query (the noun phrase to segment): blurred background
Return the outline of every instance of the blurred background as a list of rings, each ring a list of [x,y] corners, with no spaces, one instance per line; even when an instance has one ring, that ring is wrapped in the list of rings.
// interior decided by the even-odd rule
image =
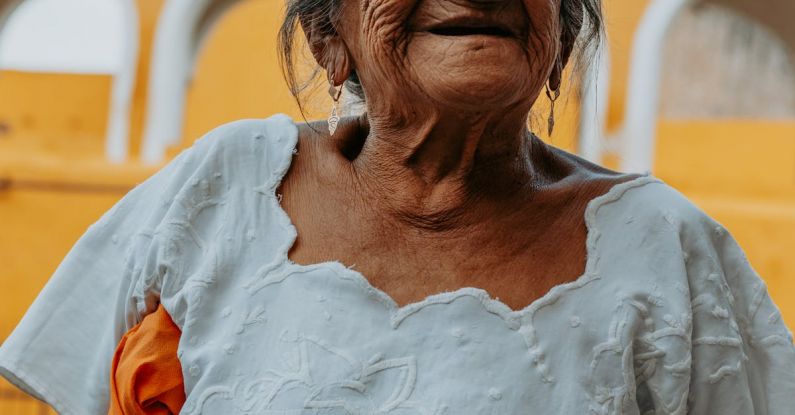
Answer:
[[[275,36],[283,14],[283,0],[0,0],[0,341],[6,338],[76,239],[116,201],[208,130],[222,123],[242,118],[262,118],[281,112],[303,119],[283,80],[277,60]],[[649,171],[678,189],[732,231],[765,281],[790,328],[795,328],[795,27],[795,0],[604,0],[608,39],[586,72],[570,76],[581,88],[564,95],[566,104],[558,107],[558,122],[550,143],[612,168],[635,172]],[[51,410],[0,380],[0,414],[47,414]],[[310,96],[307,118],[325,118],[331,103],[321,87],[321,92]],[[538,120],[547,117],[546,99],[538,103]]]

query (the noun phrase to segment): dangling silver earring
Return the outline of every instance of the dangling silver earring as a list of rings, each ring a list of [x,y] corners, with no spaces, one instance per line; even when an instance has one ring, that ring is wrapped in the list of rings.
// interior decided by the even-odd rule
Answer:
[[[548,136],[551,136],[553,132],[555,123],[555,104],[560,95],[560,87],[554,90],[550,90],[549,83],[545,84],[546,90],[546,94],[550,101],[551,108],[550,109],[550,114],[548,120]]]
[[[333,101],[331,112],[327,121],[330,135],[333,136],[336,130],[339,121],[338,110],[338,103],[343,90],[342,85],[338,88],[334,86],[333,81],[330,81],[329,95],[330,95]]]

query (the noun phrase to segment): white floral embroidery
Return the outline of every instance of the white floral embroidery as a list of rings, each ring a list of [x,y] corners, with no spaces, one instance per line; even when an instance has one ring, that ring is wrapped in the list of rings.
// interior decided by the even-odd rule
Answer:
[[[607,340],[594,348],[590,367],[591,397],[590,413],[601,415],[626,413],[627,409],[637,404],[641,410],[654,405],[652,399],[658,403],[657,413],[674,414],[683,414],[686,409],[688,377],[691,363],[689,334],[693,322],[688,314],[678,318],[668,313],[655,319],[654,313],[657,308],[665,306],[660,296],[648,295],[646,304],[629,298],[621,300],[609,328]],[[658,382],[658,378],[666,378],[669,382]],[[644,390],[644,396],[639,396],[638,390]],[[659,324],[658,319],[666,324]]]
[[[267,414],[327,414],[329,409],[336,409],[350,415],[374,415],[389,414],[412,415],[442,415],[444,407],[429,410],[425,403],[410,399],[415,387],[417,375],[416,360],[414,355],[388,359],[378,352],[365,362],[354,358],[342,350],[331,346],[319,340],[299,334],[292,340],[285,331],[280,340],[296,344],[288,348],[291,352],[282,358],[282,369],[266,370],[267,375],[253,380],[240,380],[230,387],[218,386],[206,389],[199,398],[186,404],[185,413],[201,413],[208,401],[214,397],[232,401],[237,411]],[[302,402],[297,408],[294,402]]]

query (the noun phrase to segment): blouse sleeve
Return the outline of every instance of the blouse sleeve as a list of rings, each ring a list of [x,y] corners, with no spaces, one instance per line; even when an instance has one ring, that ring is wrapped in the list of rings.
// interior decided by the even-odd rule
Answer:
[[[158,300],[159,269],[156,259],[158,251],[156,230],[170,208],[175,195],[196,173],[206,146],[203,138],[147,180],[133,189],[91,226],[72,248],[11,335],[0,347],[0,374],[28,393],[46,402],[61,414],[107,414],[110,365],[115,348],[123,334],[154,309]]]
[[[710,219],[704,237],[689,241],[695,245],[695,251],[689,260],[693,321],[691,338],[692,362],[688,403],[689,414],[783,415],[795,413],[795,349],[791,332],[787,329],[778,309],[769,296],[766,285],[749,263],[735,239],[720,225]]]

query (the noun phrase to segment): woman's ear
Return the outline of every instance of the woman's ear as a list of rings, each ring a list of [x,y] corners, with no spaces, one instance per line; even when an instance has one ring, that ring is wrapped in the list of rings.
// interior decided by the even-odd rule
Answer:
[[[346,79],[350,76],[353,69],[351,63],[351,58],[349,50],[340,36],[336,35],[327,39],[324,56],[327,63],[325,67],[327,71],[329,81],[335,86],[342,85]]]
[[[307,40],[311,52],[317,63],[327,71],[327,79],[336,86],[341,85],[350,75],[352,71],[350,52],[341,37],[331,29],[332,25],[327,19],[320,18],[320,16],[301,16],[299,20]]]

